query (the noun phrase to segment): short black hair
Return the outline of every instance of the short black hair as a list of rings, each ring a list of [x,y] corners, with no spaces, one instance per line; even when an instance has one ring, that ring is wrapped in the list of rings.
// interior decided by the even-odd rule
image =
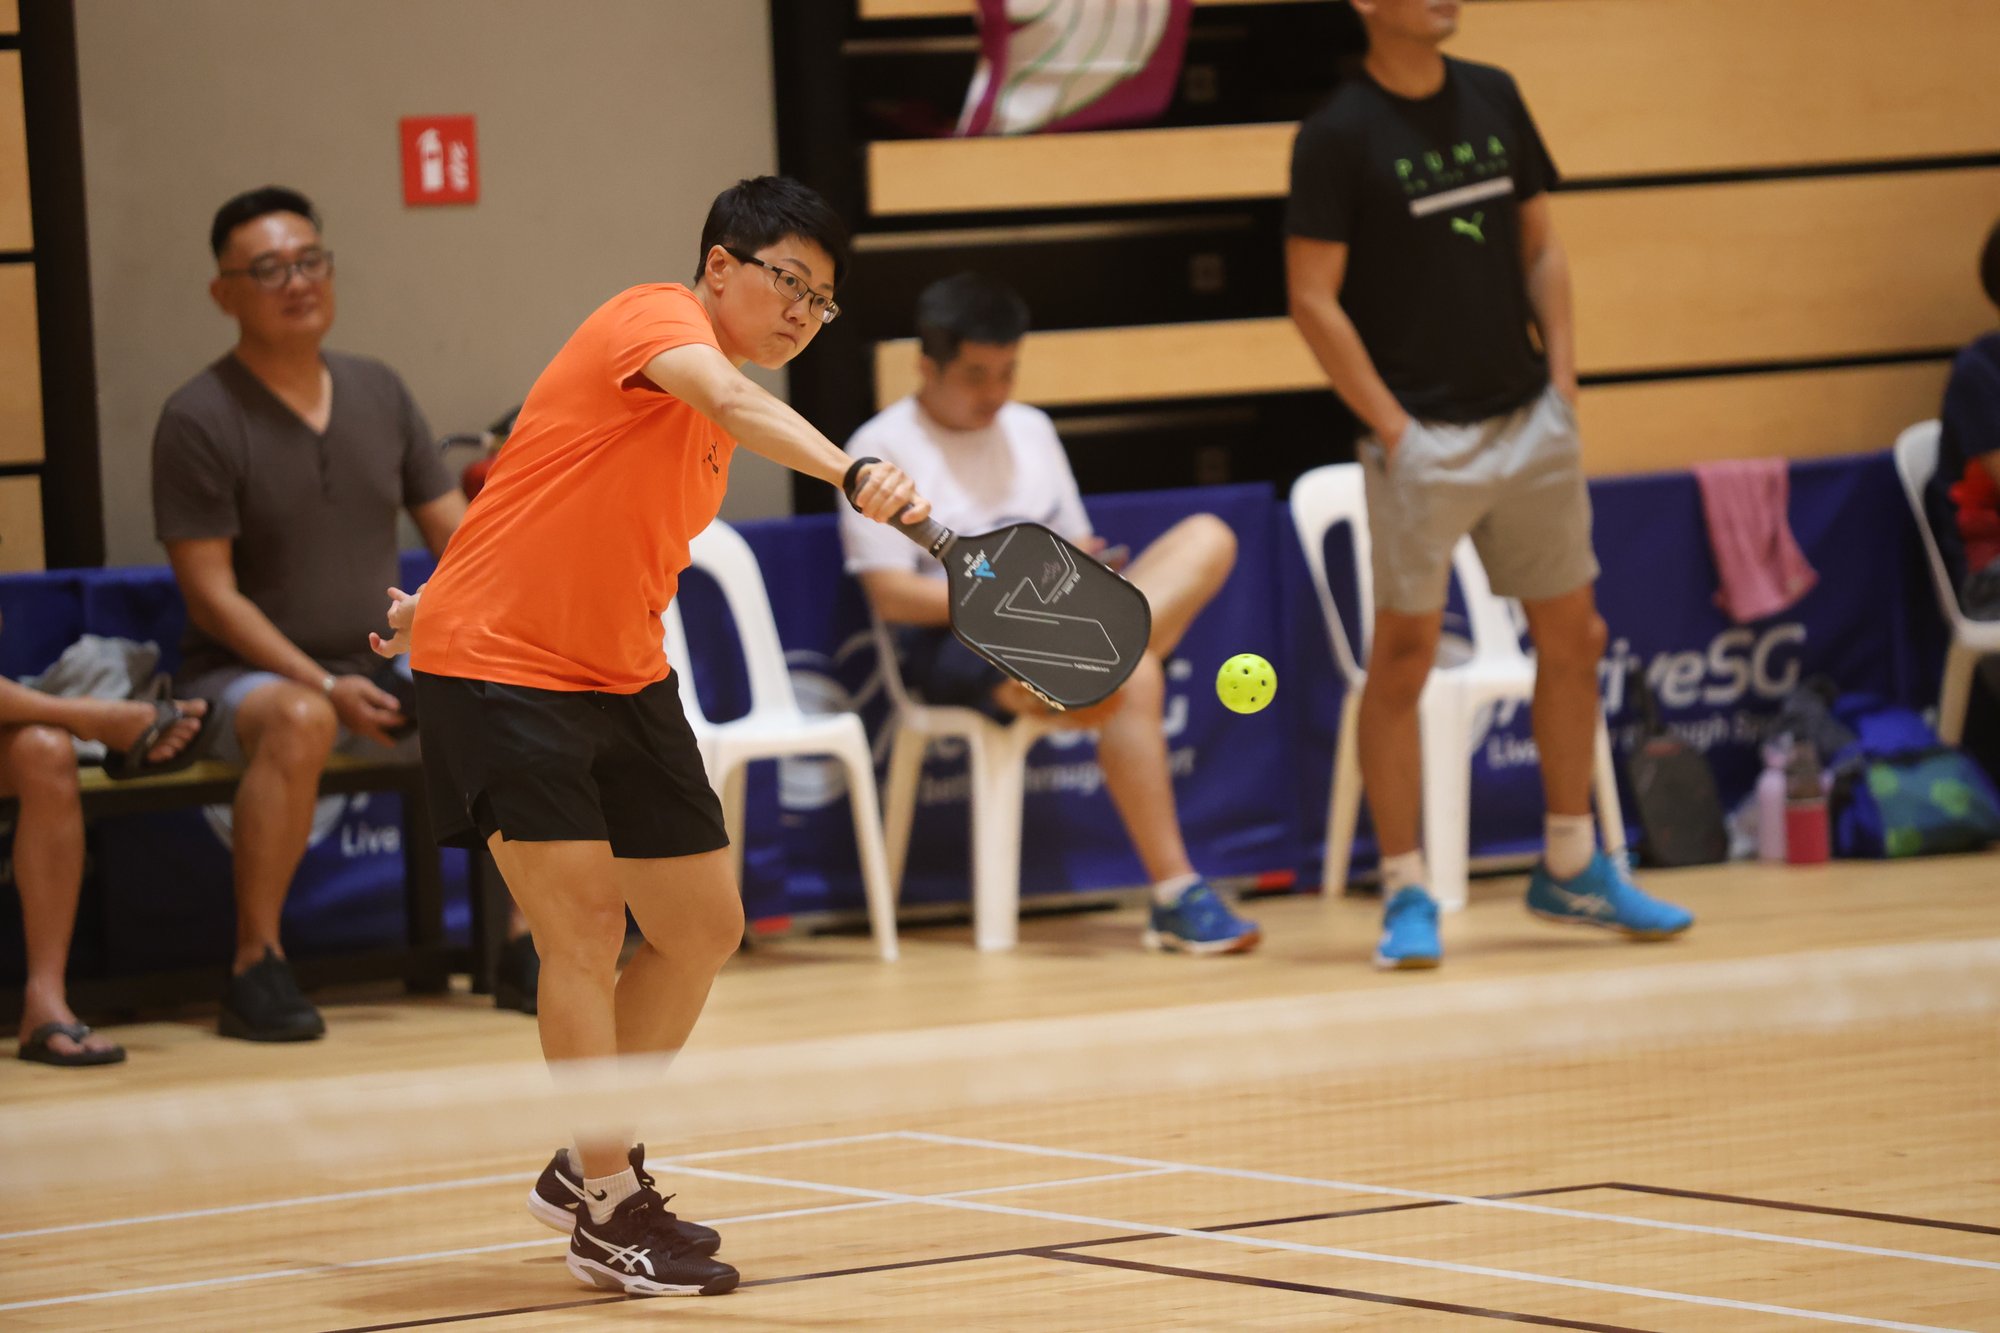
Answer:
[[[285,187],[269,185],[241,193],[224,203],[216,212],[211,229],[211,246],[214,256],[219,260],[227,246],[230,235],[238,227],[259,217],[276,212],[290,212],[305,217],[317,229],[321,229],[321,221],[312,204],[302,193]]]
[[[952,362],[965,342],[1006,347],[1020,341],[1030,327],[1030,313],[1026,303],[1013,289],[985,275],[968,271],[937,281],[920,293],[915,314],[922,353],[941,367]]]
[[[1983,249],[1980,264],[1980,273],[1983,288],[1990,301],[1996,306],[2000,306],[2000,221],[1997,221],[1988,235]]]
[[[765,176],[744,179],[715,197],[702,230],[695,282],[699,283],[712,249],[719,245],[754,252],[794,235],[819,245],[834,261],[833,283],[837,286],[850,260],[850,245],[847,227],[828,202],[817,192],[791,177]]]

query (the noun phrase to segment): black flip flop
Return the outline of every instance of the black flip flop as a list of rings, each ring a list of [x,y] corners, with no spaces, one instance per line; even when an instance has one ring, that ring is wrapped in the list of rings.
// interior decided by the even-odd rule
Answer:
[[[183,748],[171,757],[158,763],[147,763],[147,756],[174,725],[189,717],[176,702],[168,699],[150,700],[155,710],[154,720],[131,747],[122,752],[109,752],[102,765],[106,776],[115,780],[122,780],[173,773],[189,766],[201,755],[207,735],[208,713],[194,719],[197,723],[197,732]]]
[[[80,1048],[92,1032],[88,1026],[78,1023],[49,1022],[37,1027],[19,1047],[18,1059],[60,1067],[85,1067],[123,1063],[127,1054],[124,1048],[116,1045],[106,1050],[94,1051]],[[69,1037],[80,1049],[74,1052],[58,1052],[51,1047],[50,1039],[57,1035]]]

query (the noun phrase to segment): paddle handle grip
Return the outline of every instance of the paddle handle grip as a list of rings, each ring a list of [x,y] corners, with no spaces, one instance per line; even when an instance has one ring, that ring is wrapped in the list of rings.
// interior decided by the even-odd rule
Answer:
[[[916,524],[904,523],[899,513],[889,524],[925,550],[934,558],[943,560],[957,540],[957,534],[934,518],[928,518]],[[852,462],[843,477],[842,489],[850,504],[854,503],[860,485],[863,468],[883,461],[874,457],[859,457]]]

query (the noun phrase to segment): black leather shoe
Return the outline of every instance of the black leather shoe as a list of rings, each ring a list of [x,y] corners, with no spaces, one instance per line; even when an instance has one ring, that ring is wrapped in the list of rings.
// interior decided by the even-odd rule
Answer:
[[[278,1042],[313,1040],[325,1034],[324,1019],[299,988],[287,962],[268,946],[261,961],[229,979],[218,1023],[218,1032],[224,1036],[251,1041]]]

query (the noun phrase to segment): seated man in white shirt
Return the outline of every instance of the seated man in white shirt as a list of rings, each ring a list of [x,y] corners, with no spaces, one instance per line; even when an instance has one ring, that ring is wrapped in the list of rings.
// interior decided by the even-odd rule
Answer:
[[[866,422],[846,445],[850,455],[879,457],[908,473],[941,522],[961,532],[977,532],[1020,521],[1042,522],[1093,555],[1110,552],[1093,531],[1061,442],[1045,412],[1010,400],[1028,310],[1018,295],[989,279],[967,272],[931,285],[918,299],[921,389]],[[1243,952],[1259,943],[1258,926],[1236,914],[1193,869],[1178,823],[1164,731],[1165,662],[1195,616],[1221,588],[1235,561],[1233,531],[1214,515],[1198,514],[1177,523],[1123,570],[1152,604],[1153,630],[1147,653],[1127,683],[1098,706],[1053,715],[1061,726],[1098,731],[1098,754],[1108,790],[1154,888],[1146,945],[1198,954]],[[925,702],[976,707],[1001,721],[1049,712],[1031,693],[960,644],[950,632],[945,571],[903,535],[843,512],[841,530],[848,572],[858,577],[874,611],[896,636],[905,684]]]

